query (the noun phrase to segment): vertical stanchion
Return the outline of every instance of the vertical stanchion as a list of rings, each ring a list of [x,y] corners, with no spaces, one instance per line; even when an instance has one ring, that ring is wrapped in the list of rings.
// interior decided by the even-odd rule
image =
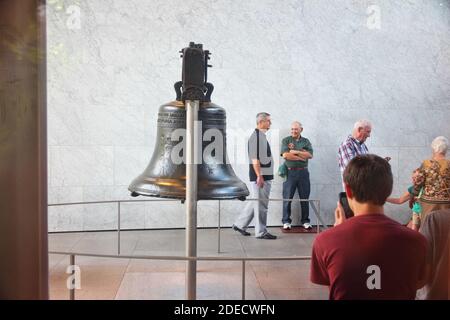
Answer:
[[[318,200],[318,215],[320,218],[320,200]],[[320,228],[319,226],[318,233],[320,233]],[[325,228],[326,228],[325,224],[324,227]],[[319,220],[318,217],[317,220]]]
[[[299,205],[300,213],[299,217],[300,225],[302,225],[302,214],[303,216],[302,207],[302,199],[300,198],[300,194],[299,196]],[[292,197],[291,205],[293,206],[294,197],[293,199]]]
[[[243,260],[242,261],[242,294],[241,292],[242,296],[242,300],[245,300],[245,262],[247,261]]]
[[[194,101],[186,100],[186,127],[187,131],[186,148],[186,257],[196,257],[197,253],[197,189],[198,185],[197,172],[197,156],[199,147],[198,142],[198,133],[195,124],[198,120],[199,100]],[[196,260],[187,260],[186,277],[186,300],[196,300]]]
[[[218,247],[217,252],[220,253],[220,244],[221,238],[220,240],[221,226],[221,202],[222,201],[218,200],[218,207],[219,205],[218,212]]]
[[[119,200],[118,205],[118,226],[117,230],[118,234],[118,241],[117,245],[118,255],[120,255],[120,244],[121,240],[120,235],[121,224],[120,226],[121,218],[121,203]]]
[[[317,230],[317,233],[320,233],[320,225],[318,216],[316,215]],[[320,215],[320,212],[319,213]]]
[[[318,204],[318,207],[315,206],[314,202],[311,202],[311,207],[312,207],[317,218],[320,223],[322,224],[323,228],[323,229],[327,229],[327,226],[321,217],[320,212],[320,200],[316,200]]]
[[[75,291],[76,281],[75,277],[73,277],[71,282],[70,293],[70,300],[75,300]],[[75,265],[75,257],[72,253],[70,256],[70,265],[72,268],[72,277],[75,273],[75,269],[74,267]]]

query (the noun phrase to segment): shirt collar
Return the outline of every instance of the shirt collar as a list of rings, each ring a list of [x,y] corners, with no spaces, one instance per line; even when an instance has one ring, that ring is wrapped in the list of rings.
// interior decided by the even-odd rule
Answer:
[[[267,131],[268,130],[265,131],[261,129],[255,128],[255,132],[256,131],[265,135]]]
[[[355,142],[359,145],[361,145],[364,143],[362,142],[361,142],[355,138],[351,135],[349,135],[349,138]]]

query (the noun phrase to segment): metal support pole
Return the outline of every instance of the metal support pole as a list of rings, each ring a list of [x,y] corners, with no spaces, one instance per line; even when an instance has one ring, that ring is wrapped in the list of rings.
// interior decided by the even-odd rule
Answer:
[[[245,300],[245,271],[246,273],[245,268],[245,262],[247,261],[243,260],[242,261],[242,300]]]
[[[118,226],[117,230],[118,234],[118,241],[117,245],[118,255],[120,255],[121,250],[120,246],[121,240],[120,232],[121,228],[121,203],[119,200],[118,205]]]
[[[314,203],[315,202],[311,202],[311,206],[313,209],[314,213],[315,213],[318,220],[322,224],[324,229],[326,229],[328,228],[324,221],[323,220],[320,214],[320,200],[318,200],[318,205],[319,211],[316,207]]]
[[[75,277],[73,277],[70,289],[70,300],[75,300],[75,287],[76,281]],[[75,263],[75,255],[71,254],[73,255],[70,255],[70,265],[72,268],[72,275],[76,274],[75,273],[75,267],[74,269]]]
[[[300,197],[300,194],[299,196],[299,210],[300,208],[299,221],[301,225],[302,223],[302,218],[303,214],[302,209],[302,201]],[[293,197],[291,200],[291,206],[293,205],[294,199]],[[284,208],[283,209],[284,211]]]
[[[186,257],[197,257],[197,190],[198,186],[197,171],[197,165],[198,161],[197,156],[199,148],[198,131],[195,124],[198,120],[199,101],[194,101],[186,100],[186,114],[187,118],[186,125],[187,132],[186,147]],[[186,300],[196,300],[196,260],[188,260],[186,270]]]
[[[317,219],[317,233],[320,233],[320,227],[319,220],[317,217],[316,221]],[[318,201],[318,216],[320,216],[320,201]]]
[[[220,240],[221,228],[221,202],[222,201],[218,200],[218,207],[219,205],[218,212],[218,249],[217,251],[220,255],[220,246],[221,238]]]

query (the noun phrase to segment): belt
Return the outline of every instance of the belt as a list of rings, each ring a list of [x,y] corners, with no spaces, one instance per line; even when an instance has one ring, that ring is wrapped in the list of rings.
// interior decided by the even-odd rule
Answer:
[[[288,170],[306,170],[309,168],[305,167],[295,167],[291,168],[288,168]]]

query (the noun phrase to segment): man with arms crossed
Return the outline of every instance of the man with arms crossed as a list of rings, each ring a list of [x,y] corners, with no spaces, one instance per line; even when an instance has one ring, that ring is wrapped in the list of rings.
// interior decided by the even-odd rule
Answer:
[[[283,139],[281,147],[281,155],[285,160],[285,164],[288,168],[286,180],[283,184],[283,199],[292,199],[297,191],[300,199],[308,199],[310,195],[310,183],[308,167],[308,159],[313,158],[313,150],[310,141],[306,138],[301,136],[303,128],[300,122],[294,121],[291,125],[291,135]],[[291,229],[291,207],[292,201],[283,201],[283,218],[282,216],[283,229],[287,230]],[[309,218],[309,202],[301,201],[301,224],[306,229],[312,229]]]

